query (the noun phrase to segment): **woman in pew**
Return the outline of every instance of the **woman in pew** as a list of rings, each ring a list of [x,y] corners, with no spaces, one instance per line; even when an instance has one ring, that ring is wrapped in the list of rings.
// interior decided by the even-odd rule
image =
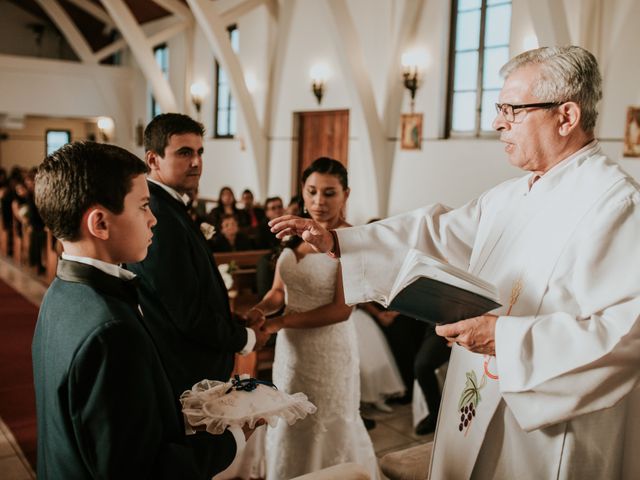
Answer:
[[[218,205],[212,209],[207,216],[206,221],[215,227],[219,231],[221,226],[222,218],[228,215],[234,215],[236,218],[241,229],[245,229],[248,225],[248,221],[245,212],[237,207],[235,195],[232,189],[228,186],[224,186],[220,190],[218,198]]]
[[[273,314],[285,306],[284,314],[268,320],[264,328],[271,332],[278,332],[273,367],[273,381],[277,387],[289,393],[304,392],[318,408],[316,413],[290,426],[283,422],[267,430],[267,478],[286,479],[345,462],[354,462],[367,467],[373,480],[379,478],[377,463],[372,444],[359,413],[360,395],[358,349],[354,325],[350,317],[352,309],[344,301],[338,260],[323,254],[316,254],[296,236],[283,250],[278,260],[272,289],[248,313],[249,322],[261,322],[266,315]],[[315,160],[302,176],[304,205],[312,219],[330,229],[349,226],[341,215],[349,195],[347,171],[338,161],[323,157]]]

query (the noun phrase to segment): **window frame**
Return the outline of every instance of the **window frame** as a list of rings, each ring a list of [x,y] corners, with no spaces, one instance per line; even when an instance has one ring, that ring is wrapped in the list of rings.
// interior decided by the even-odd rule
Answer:
[[[230,87],[229,89],[228,97],[227,118],[227,134],[223,134],[219,133],[218,115],[220,110],[219,105],[219,96],[220,80],[219,82],[221,67],[216,58],[214,71],[215,85],[213,117],[213,138],[218,139],[234,139],[237,132],[237,105],[235,106],[236,114],[236,123],[232,132],[230,117],[231,110],[232,95]],[[230,40],[234,31],[238,31],[238,25],[235,23],[226,27]]]
[[[161,71],[167,80],[169,75],[169,48],[167,43],[163,42],[153,48],[153,53],[154,59],[157,63],[156,56],[157,51],[162,50],[166,50],[166,72],[162,65],[158,64]],[[150,119],[152,119],[156,116],[163,112],[156,114],[155,111],[158,104],[157,103],[154,96],[152,90],[150,93],[150,109],[149,111],[150,115]]]
[[[459,0],[453,0],[451,4],[450,27],[450,44],[448,60],[447,98],[445,120],[445,138],[454,138],[495,139],[500,134],[493,130],[482,130],[482,100],[485,89],[483,85],[485,50],[486,19],[488,6],[492,7],[509,4],[511,8],[509,31],[509,43],[505,46],[511,49],[511,25],[513,17],[513,0],[504,0],[494,5],[487,5],[488,0],[481,0],[479,41],[477,50],[472,50],[478,52],[478,67],[476,81],[476,100],[474,108],[475,115],[474,120],[474,131],[453,131],[453,107],[455,76],[456,45],[458,10]]]

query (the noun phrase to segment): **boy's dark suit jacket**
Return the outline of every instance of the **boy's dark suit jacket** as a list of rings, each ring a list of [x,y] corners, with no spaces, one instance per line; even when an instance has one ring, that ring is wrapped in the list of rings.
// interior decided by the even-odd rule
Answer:
[[[38,426],[38,479],[133,478],[210,478],[212,473],[225,469],[235,456],[235,445],[218,453],[217,465],[203,472],[199,468],[191,446],[210,441],[210,435],[202,433],[186,438],[178,400],[174,395],[156,349],[138,314],[136,290],[134,284],[109,275],[91,266],[60,259],[57,276],[43,300],[33,340],[32,350]]]

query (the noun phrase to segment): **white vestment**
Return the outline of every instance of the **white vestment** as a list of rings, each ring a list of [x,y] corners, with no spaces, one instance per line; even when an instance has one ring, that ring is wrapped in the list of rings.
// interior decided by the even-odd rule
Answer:
[[[485,357],[454,345],[445,384],[429,474],[432,479],[578,478],[583,479],[640,478],[640,456],[636,452],[640,439],[640,203],[640,186],[602,153],[595,141],[548,171],[529,191],[529,175],[504,182],[458,210],[436,204],[374,224],[338,231],[346,302],[350,304],[372,301],[384,302],[407,251],[413,247],[463,268],[497,285],[503,306],[493,312],[499,316],[495,331],[496,357]]]

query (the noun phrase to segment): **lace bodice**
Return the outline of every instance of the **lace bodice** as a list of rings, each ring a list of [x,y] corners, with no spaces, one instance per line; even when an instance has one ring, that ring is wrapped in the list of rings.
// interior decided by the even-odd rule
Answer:
[[[299,262],[293,249],[286,248],[282,253],[278,261],[282,278],[286,286],[286,295],[285,302],[289,311],[304,312],[325,305],[331,302],[334,296],[338,261],[324,254],[306,254]]]

